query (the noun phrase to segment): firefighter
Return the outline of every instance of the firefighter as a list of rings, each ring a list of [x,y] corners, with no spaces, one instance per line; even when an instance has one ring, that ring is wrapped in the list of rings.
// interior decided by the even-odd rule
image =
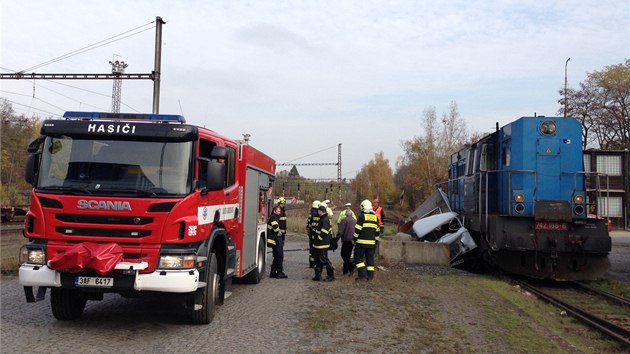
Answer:
[[[273,260],[271,265],[270,278],[287,278],[287,275],[283,271],[283,260],[284,256],[283,251],[284,240],[280,233],[280,221],[281,207],[277,204],[273,209],[267,225],[268,239],[267,243],[272,249]]]
[[[351,275],[354,269],[354,265],[351,258],[352,254],[353,246],[353,239],[354,231],[356,223],[356,218],[353,211],[348,206],[344,213],[344,217],[341,221],[338,226],[337,237],[342,240],[341,255],[344,263],[343,268],[343,274],[346,275],[346,274]]]
[[[331,221],[332,219],[334,214],[332,210],[329,206],[330,202],[330,200],[324,200],[324,201],[320,203],[322,204],[326,207],[326,211],[328,216]]]
[[[284,238],[285,234],[286,236],[286,226],[287,220],[285,208],[286,202],[284,197],[280,197],[278,200],[278,205],[281,209],[280,218],[279,220],[280,232]]]
[[[370,281],[374,278],[375,262],[375,255],[377,243],[379,239],[378,220],[376,213],[372,208],[372,203],[366,199],[360,204],[361,212],[358,217],[353,236],[355,244],[354,253],[355,266],[357,270],[357,281],[364,280]]]
[[[315,253],[315,277],[311,280],[320,281],[323,268],[326,266],[327,276],[323,281],[334,281],[334,269],[328,257],[328,250],[330,245],[332,230],[330,220],[327,213],[326,206],[320,205],[318,208],[319,221],[315,232],[313,245]]]
[[[320,204],[320,200],[313,201],[309,216],[308,215],[306,226],[309,244],[309,268],[314,268],[315,262],[315,258],[313,245],[315,230],[317,227],[319,220],[318,208]]]
[[[377,197],[373,202],[373,209],[378,219],[379,235],[382,236],[384,235],[384,221],[385,215],[383,209],[380,205],[380,201]]]

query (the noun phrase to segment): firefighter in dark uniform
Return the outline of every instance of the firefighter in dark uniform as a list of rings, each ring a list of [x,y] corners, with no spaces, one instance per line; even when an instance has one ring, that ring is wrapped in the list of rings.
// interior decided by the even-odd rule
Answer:
[[[270,274],[270,278],[287,278],[287,276],[282,273],[283,253],[282,247],[283,243],[282,237],[280,235],[280,230],[279,221],[281,210],[280,206],[275,206],[273,209],[267,225],[267,245],[272,248],[273,259]]]
[[[280,197],[278,200],[278,205],[281,209],[280,217],[279,221],[280,225],[280,232],[284,237],[286,234],[286,227],[287,219],[286,215],[285,206],[286,202],[284,197]]]
[[[320,281],[323,268],[326,267],[327,275],[326,279],[323,281],[334,281],[334,269],[328,257],[328,252],[332,235],[332,228],[325,205],[320,205],[318,209],[318,214],[320,218],[315,232],[313,245],[315,253],[315,277],[311,280]]]
[[[360,204],[361,212],[358,218],[355,226],[354,239],[355,244],[354,253],[355,266],[358,274],[357,281],[364,280],[370,281],[374,278],[375,262],[375,252],[380,233],[377,216],[372,208],[372,204],[369,200],[365,200]]]
[[[318,208],[320,204],[320,200],[315,200],[312,204],[309,215],[306,222],[306,226],[309,244],[309,268],[314,268],[315,262],[315,258],[313,245],[315,230],[319,222]]]
[[[278,205],[276,205],[280,208],[279,221],[279,225],[278,242],[279,242],[277,251],[279,255],[280,260],[279,265],[277,269],[277,278],[287,278],[287,275],[283,271],[283,264],[284,252],[283,250],[285,241],[287,226],[286,228],[287,220],[285,206],[286,202],[284,197],[280,197],[278,200]]]

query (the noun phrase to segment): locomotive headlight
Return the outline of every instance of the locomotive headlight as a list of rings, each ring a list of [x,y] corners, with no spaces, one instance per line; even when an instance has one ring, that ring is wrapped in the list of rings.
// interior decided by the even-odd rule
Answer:
[[[579,204],[585,203],[584,202],[584,196],[579,194],[577,195],[575,195],[574,199],[574,203]]]
[[[196,256],[191,254],[184,254],[182,255],[161,255],[160,258],[158,268],[163,269],[187,269],[195,267]]]
[[[545,135],[553,135],[556,133],[557,127],[555,122],[551,121],[545,121],[541,123],[540,128],[541,133]]]
[[[520,203],[524,202],[525,198],[523,194],[522,193],[518,193],[514,195],[514,201],[518,203]]]
[[[27,248],[26,246],[22,246],[20,250],[19,261],[20,264],[28,263],[33,264],[38,264],[42,265],[46,264],[46,251],[42,248]]]

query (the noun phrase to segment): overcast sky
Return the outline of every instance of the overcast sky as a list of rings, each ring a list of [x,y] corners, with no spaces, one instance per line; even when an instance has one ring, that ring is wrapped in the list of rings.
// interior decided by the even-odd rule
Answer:
[[[577,87],[587,74],[630,59],[630,4],[629,0],[505,1],[342,1],[137,1],[1,0],[0,72],[75,73],[111,73],[110,61],[114,58],[128,63],[126,73],[150,73],[154,66],[155,17],[164,18],[162,49],[160,113],[183,114],[189,123],[201,125],[238,140],[245,133],[251,134],[251,144],[281,162],[308,163],[337,162],[337,144],[342,143],[342,177],[351,178],[381,150],[393,168],[403,152],[401,142],[422,134],[422,111],[433,105],[440,116],[454,100],[471,131],[486,132],[524,115],[556,115],[560,89],[564,88],[564,71],[567,57],[569,87]],[[9,100],[17,113],[60,117],[65,110],[109,111],[111,107],[112,81],[53,81],[1,80],[0,96]],[[122,81],[122,112],[152,112],[153,81]],[[337,166],[297,167],[302,176],[310,178],[336,178]],[[98,48],[41,66],[51,60],[98,43]],[[123,33],[130,36],[107,45],[106,40]]]

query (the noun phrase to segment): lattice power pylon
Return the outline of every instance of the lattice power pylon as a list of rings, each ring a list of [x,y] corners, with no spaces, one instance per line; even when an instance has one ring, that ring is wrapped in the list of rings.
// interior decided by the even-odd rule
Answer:
[[[124,69],[129,66],[123,61],[116,60],[108,62],[112,65],[112,73],[114,76],[113,82],[112,101],[112,113],[120,113],[121,96],[121,92],[122,80],[120,75],[124,74]]]

